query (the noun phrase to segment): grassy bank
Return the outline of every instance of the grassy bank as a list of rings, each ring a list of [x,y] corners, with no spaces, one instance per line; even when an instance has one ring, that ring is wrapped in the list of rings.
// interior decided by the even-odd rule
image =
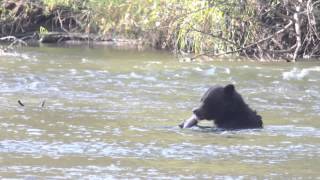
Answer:
[[[71,7],[76,12],[80,13],[84,17],[81,21],[82,31],[89,33],[97,33],[109,36],[124,36],[128,38],[142,38],[152,45],[153,47],[174,50],[172,49],[188,52],[200,53],[213,48],[217,50],[230,47],[231,45],[226,44],[218,38],[214,39],[208,38],[210,32],[227,32],[224,20],[224,8],[228,8],[231,11],[237,12],[237,8],[232,9],[224,5],[214,7],[207,1],[200,1],[188,0],[186,1],[172,0],[167,1],[161,0],[152,1],[148,0],[137,0],[133,1],[119,0],[98,0],[86,1],[62,0],[58,1],[46,0],[43,3],[50,9],[54,9],[59,6]],[[240,17],[240,13],[236,15]],[[207,32],[207,35],[202,32]]]
[[[107,38],[120,37],[142,39],[145,43],[157,48],[172,50],[179,53],[193,53],[197,56],[222,56],[235,55],[248,57],[256,59],[283,59],[295,61],[300,58],[316,58],[320,55],[319,46],[319,26],[320,18],[316,14],[320,9],[318,3],[311,1],[306,2],[299,0],[290,2],[279,0],[268,1],[254,0],[241,1],[237,0],[229,0],[225,1],[215,0],[202,1],[198,0],[106,0],[51,0],[33,1],[29,0],[27,4],[20,1],[2,1],[1,12],[2,36],[23,34],[29,32],[43,32],[51,32],[60,31],[69,33],[76,32],[101,35]],[[8,6],[14,3],[15,7]]]

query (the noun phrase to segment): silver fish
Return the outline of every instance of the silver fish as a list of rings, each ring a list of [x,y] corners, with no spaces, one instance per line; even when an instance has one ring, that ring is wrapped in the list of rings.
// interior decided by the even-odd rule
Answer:
[[[197,116],[193,114],[192,116],[180,124],[179,125],[180,128],[190,128],[196,125],[197,125],[198,121],[199,120]]]

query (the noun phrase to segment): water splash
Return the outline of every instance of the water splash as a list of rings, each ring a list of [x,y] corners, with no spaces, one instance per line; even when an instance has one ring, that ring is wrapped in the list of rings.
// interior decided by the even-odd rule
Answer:
[[[312,72],[320,72],[320,66],[315,66],[317,67],[307,68],[299,69],[295,67],[290,71],[286,72],[283,72],[282,75],[283,79],[286,80],[293,80],[291,79],[297,80],[301,80],[305,78]]]

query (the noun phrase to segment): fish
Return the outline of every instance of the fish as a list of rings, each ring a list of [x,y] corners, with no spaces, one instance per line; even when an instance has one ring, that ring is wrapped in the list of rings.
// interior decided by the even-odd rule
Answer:
[[[179,125],[179,126],[181,129],[186,128],[190,128],[196,125],[197,125],[199,119],[194,113],[192,116],[184,121],[180,124]]]

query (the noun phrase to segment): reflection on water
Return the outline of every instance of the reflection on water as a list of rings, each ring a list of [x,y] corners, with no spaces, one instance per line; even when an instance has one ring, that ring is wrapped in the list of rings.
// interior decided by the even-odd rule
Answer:
[[[27,48],[20,52],[0,54],[0,107],[0,178],[71,179],[83,178],[90,179],[132,179],[136,178],[183,179],[223,179],[274,178],[315,179],[320,177],[318,166],[320,162],[320,124],[318,120],[320,113],[320,63],[272,64],[233,62],[201,62],[181,63],[167,53],[154,51],[137,51],[113,49],[100,49],[40,47],[42,48]],[[198,104],[200,96],[210,85],[235,83],[238,90],[253,109],[257,110],[263,117],[265,128],[260,130],[223,131],[213,128],[200,129],[194,128],[180,130],[177,125],[191,114],[191,109]],[[24,107],[19,106],[18,99],[25,103]],[[43,100],[46,102],[44,107],[40,107]]]

